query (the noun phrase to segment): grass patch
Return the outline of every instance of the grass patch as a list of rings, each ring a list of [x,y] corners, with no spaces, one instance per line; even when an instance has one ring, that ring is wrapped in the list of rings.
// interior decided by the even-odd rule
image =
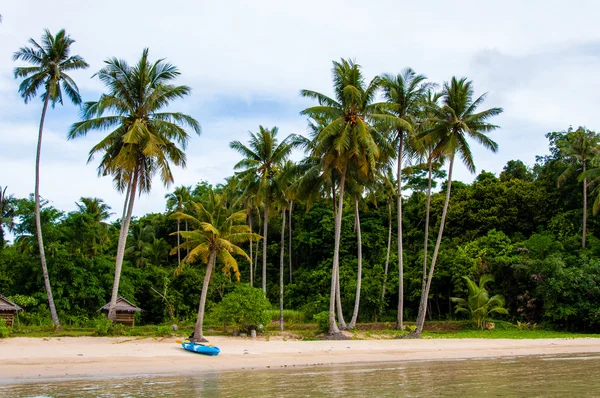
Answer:
[[[284,310],[283,315],[284,323],[301,324],[307,321],[306,317],[304,312],[295,310]],[[280,321],[280,309],[275,309],[273,310],[269,310],[268,313],[271,321]]]

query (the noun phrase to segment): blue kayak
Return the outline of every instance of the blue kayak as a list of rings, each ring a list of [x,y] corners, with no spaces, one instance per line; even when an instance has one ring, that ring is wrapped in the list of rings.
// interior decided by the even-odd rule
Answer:
[[[215,356],[220,353],[220,349],[215,346],[211,346],[198,343],[187,342],[183,342],[182,345],[183,348],[189,351],[211,356]]]

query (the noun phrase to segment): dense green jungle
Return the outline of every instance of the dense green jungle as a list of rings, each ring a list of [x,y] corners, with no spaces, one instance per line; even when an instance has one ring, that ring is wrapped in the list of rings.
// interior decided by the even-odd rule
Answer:
[[[586,248],[581,247],[582,213],[582,185],[574,172],[559,189],[556,181],[574,162],[556,146],[569,132],[550,133],[550,155],[538,157],[535,165],[530,169],[520,161],[510,161],[499,176],[483,171],[469,184],[454,182],[438,267],[432,283],[428,316],[432,319],[456,319],[450,298],[465,295],[464,275],[475,279],[484,274],[494,275],[491,291],[505,296],[509,320],[577,331],[598,331],[600,327],[600,227],[597,216],[589,217]],[[67,213],[46,204],[42,208],[42,225],[55,301],[61,319],[68,325],[78,325],[96,317],[98,309],[109,300],[113,281],[115,256],[120,222],[107,223],[111,210],[98,198],[82,198],[76,211]],[[126,249],[120,294],[144,309],[138,320],[143,324],[173,323],[177,320],[195,319],[205,268],[201,262],[186,265],[178,275],[177,254],[169,254],[176,243],[177,220],[170,215],[177,209],[176,195],[171,195],[164,213],[148,214],[132,220]],[[291,219],[292,240],[289,247],[288,225],[285,238],[284,308],[302,311],[307,319],[328,308],[333,245],[334,214],[331,201],[319,200],[309,207],[301,202],[294,203]],[[14,244],[2,243],[0,254],[0,292],[26,307],[22,319],[51,324],[35,238],[34,205],[32,198],[16,198],[5,193],[2,199],[2,217],[4,229],[13,228]],[[389,224],[396,232],[396,213],[383,191],[361,198],[360,210],[363,262],[362,286],[359,322],[392,321],[396,318],[398,295],[398,264],[396,250],[390,252],[386,294],[382,297]],[[426,179],[422,169],[407,170],[406,184],[412,192],[403,199],[405,263],[405,318],[415,320],[421,291]],[[349,314],[353,309],[357,279],[357,237],[353,202],[347,200],[344,207],[340,253],[340,284],[343,310]],[[282,215],[276,212],[269,221],[266,277],[267,296],[271,303],[278,303]],[[214,273],[207,300],[207,312],[239,283],[230,271]],[[434,232],[439,223],[446,189],[443,184],[431,199],[431,225]],[[204,201],[209,194],[210,184],[201,182],[189,190],[189,201]],[[239,260],[240,283],[250,283],[249,261]],[[227,184],[214,187],[215,192],[228,192]],[[262,243],[252,250],[261,257]],[[253,284],[260,287],[261,277],[259,272]]]

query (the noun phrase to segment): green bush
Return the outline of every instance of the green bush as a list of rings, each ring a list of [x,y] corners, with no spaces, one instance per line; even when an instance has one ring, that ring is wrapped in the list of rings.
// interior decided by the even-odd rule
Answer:
[[[2,318],[0,318],[0,338],[5,338],[9,336],[11,332],[10,327],[9,329],[6,325],[6,321]]]
[[[264,293],[261,289],[252,287],[247,284],[239,284],[234,290],[225,296],[220,304],[217,312],[219,319],[222,323],[234,326],[245,332],[258,328],[259,325],[267,325],[270,321],[270,316],[269,312],[271,306]]]
[[[320,333],[324,333],[328,331],[329,329],[329,311],[325,311],[318,313],[313,316],[313,320],[316,321],[317,325],[317,332]]]
[[[95,335],[100,336],[104,336],[108,335],[112,328],[113,324],[111,320],[103,316],[99,317],[94,320]]]
[[[156,335],[159,336],[168,337],[172,336],[172,330],[171,326],[165,325],[161,325],[163,326],[157,326],[156,329]]]

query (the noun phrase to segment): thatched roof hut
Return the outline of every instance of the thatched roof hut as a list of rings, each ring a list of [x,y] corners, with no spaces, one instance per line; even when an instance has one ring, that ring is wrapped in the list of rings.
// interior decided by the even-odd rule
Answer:
[[[134,316],[135,312],[141,312],[142,310],[123,297],[119,297],[116,302],[115,310],[116,314],[116,318],[115,322],[123,324],[130,326],[134,326]],[[108,313],[110,305],[110,302],[104,306],[97,311],[105,311]]]
[[[14,316],[16,312],[24,310],[22,308],[14,303],[4,296],[0,294],[0,318],[3,318],[6,322],[6,326],[12,327],[14,323]]]

